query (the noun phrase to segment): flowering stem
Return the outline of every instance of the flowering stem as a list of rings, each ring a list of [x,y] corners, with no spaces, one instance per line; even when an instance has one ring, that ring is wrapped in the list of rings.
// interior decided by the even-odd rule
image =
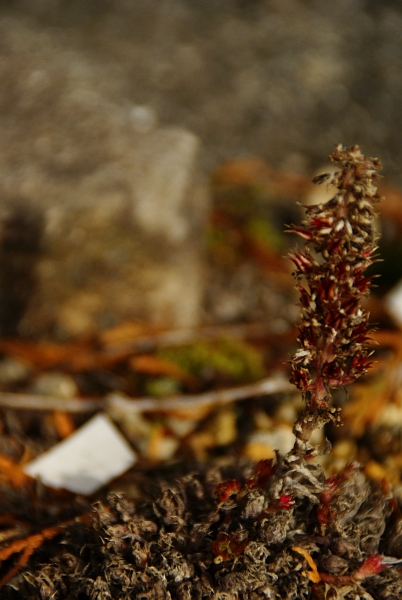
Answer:
[[[335,173],[322,175],[314,179],[314,183],[326,183],[336,188],[336,195],[326,203],[306,207],[307,219],[299,226],[292,226],[290,230],[305,241],[304,250],[297,249],[289,255],[295,266],[294,275],[300,295],[301,317],[298,340],[300,347],[290,361],[292,370],[291,381],[303,394],[306,405],[305,412],[295,425],[296,442],[293,452],[300,455],[311,453],[313,449],[309,442],[312,430],[323,427],[330,420],[339,423],[339,413],[332,407],[330,390],[348,385],[366,372],[370,365],[369,335],[371,330],[368,320],[369,316],[362,307],[362,298],[370,293],[372,277],[363,273],[376,259],[376,235],[374,227],[374,204],[380,200],[375,184],[381,167],[379,159],[364,157],[357,146],[345,149],[340,144],[329,158],[340,169]]]

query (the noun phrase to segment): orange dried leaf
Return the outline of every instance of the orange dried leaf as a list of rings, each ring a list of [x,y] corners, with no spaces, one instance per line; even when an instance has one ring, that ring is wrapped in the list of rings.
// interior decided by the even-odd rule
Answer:
[[[84,346],[82,342],[75,344],[60,344],[48,342],[32,342],[24,340],[14,339],[0,340],[0,351],[6,354],[23,360],[40,369],[48,369],[64,363],[86,349],[87,345]]]
[[[28,561],[30,557],[37,548],[41,546],[46,539],[51,539],[60,532],[61,526],[55,526],[44,529],[41,532],[27,537],[27,538],[15,540],[10,546],[0,549],[0,561],[6,560],[16,553],[23,552],[16,564],[3,577],[0,581],[0,588],[7,584],[19,571]]]
[[[98,334],[98,339],[102,345],[110,345],[133,340],[145,336],[154,335],[162,330],[161,328],[156,326],[142,323],[137,323],[129,321],[107,329]]]
[[[20,488],[27,483],[30,479],[30,477],[24,473],[20,465],[4,454],[0,454],[0,478],[9,482],[12,486],[16,488]]]
[[[279,197],[290,197],[301,198],[312,186],[309,178],[292,173],[286,173],[272,169],[263,159],[255,158],[254,159],[236,160],[224,163],[217,168],[214,172],[212,178],[213,185],[218,188],[245,188],[255,186],[262,190],[269,195],[275,195]]]
[[[187,381],[190,379],[194,379],[187,372],[175,363],[166,359],[151,355],[138,355],[140,356],[135,356],[130,359],[129,364],[132,369],[137,372],[153,375],[161,375],[171,377],[180,381]]]
[[[55,411],[53,414],[53,418],[55,427],[61,439],[64,439],[70,435],[75,431],[75,425],[73,420],[71,416],[68,412],[64,411]]]
[[[308,551],[301,547],[297,546],[292,546],[292,550],[302,555],[305,559],[309,565],[312,570],[303,573],[314,583],[318,583],[321,579],[319,572],[315,563]]]
[[[122,349],[118,348],[116,351],[110,352],[100,349],[89,349],[78,353],[67,360],[65,366],[70,372],[77,373],[81,373],[92,370],[112,369],[116,364],[125,360],[132,354],[131,350],[126,348]]]

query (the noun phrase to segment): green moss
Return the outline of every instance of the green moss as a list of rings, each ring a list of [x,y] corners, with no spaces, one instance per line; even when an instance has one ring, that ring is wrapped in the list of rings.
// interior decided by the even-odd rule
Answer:
[[[209,379],[211,376],[220,374],[231,378],[235,381],[243,382],[256,380],[262,377],[264,373],[263,361],[260,353],[248,344],[241,341],[228,338],[217,340],[203,340],[185,346],[160,350],[158,355],[175,363],[190,374],[197,377]]]
[[[172,378],[168,377],[156,377],[150,379],[146,381],[145,386],[145,393],[148,395],[158,397],[163,397],[180,393],[180,383],[176,380]]]

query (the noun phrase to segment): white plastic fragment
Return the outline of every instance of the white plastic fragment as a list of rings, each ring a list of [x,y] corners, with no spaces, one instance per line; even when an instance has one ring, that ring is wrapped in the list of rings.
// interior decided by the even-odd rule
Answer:
[[[54,488],[63,488],[76,493],[85,494],[91,494],[131,467],[136,461],[136,454],[120,432],[105,413],[100,413],[94,417],[70,436],[28,464],[24,468],[25,473],[33,477],[40,478],[44,484]]]

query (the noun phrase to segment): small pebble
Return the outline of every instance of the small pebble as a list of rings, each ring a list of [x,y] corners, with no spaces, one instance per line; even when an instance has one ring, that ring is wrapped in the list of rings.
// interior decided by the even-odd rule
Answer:
[[[43,373],[36,378],[31,387],[31,391],[36,394],[48,396],[54,396],[67,399],[77,396],[79,392],[76,384],[72,377],[67,374],[58,372],[52,372],[50,373]]]
[[[371,479],[375,481],[381,482],[384,478],[388,478],[389,474],[385,468],[379,463],[373,460],[371,460],[364,468],[365,474]]]
[[[295,439],[291,426],[283,425],[277,427],[273,430],[268,432],[256,432],[251,435],[245,448],[246,455],[251,458],[253,454],[253,461],[258,454],[266,454],[257,459],[273,457],[272,456],[275,450],[277,450],[283,455],[287,454],[292,449]]]
[[[351,461],[355,459],[357,451],[356,443],[352,440],[344,439],[339,441],[333,446],[332,453],[333,456],[340,459],[345,459]]]
[[[172,458],[179,446],[179,440],[173,436],[167,435],[159,428],[157,428],[150,437],[148,443],[147,459],[158,462],[161,461],[166,461]]]
[[[7,357],[0,361],[0,387],[4,389],[15,384],[22,382],[28,377],[30,373],[30,369],[28,365],[14,358]]]
[[[195,430],[198,424],[198,420],[191,419],[187,418],[181,418],[172,416],[166,418],[165,423],[166,425],[177,437],[181,438],[185,437],[191,433]]]
[[[224,446],[233,443],[237,437],[237,431],[236,416],[233,407],[229,407],[219,411],[215,416],[212,422],[211,431],[215,439],[215,444],[218,446]]]

